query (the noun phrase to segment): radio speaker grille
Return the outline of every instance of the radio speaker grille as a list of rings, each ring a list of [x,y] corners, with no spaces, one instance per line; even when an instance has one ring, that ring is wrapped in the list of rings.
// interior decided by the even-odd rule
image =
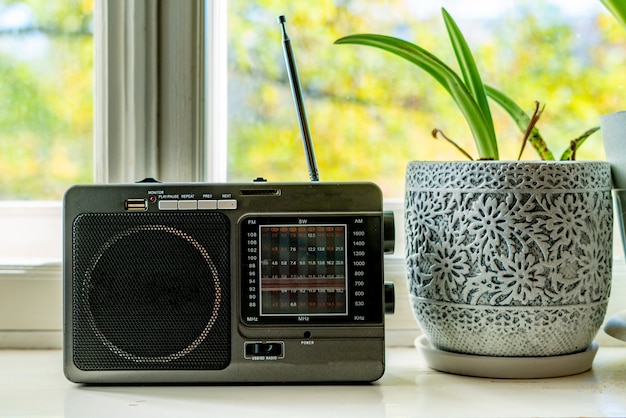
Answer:
[[[82,214],[74,220],[72,236],[73,253],[72,268],[72,329],[73,359],[77,368],[84,370],[221,370],[230,363],[230,221],[222,213],[116,213],[112,214]]]

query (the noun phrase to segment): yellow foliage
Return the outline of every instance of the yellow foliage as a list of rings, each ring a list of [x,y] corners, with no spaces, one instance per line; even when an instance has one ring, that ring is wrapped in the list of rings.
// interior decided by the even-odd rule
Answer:
[[[67,148],[59,143],[55,143],[52,149],[49,162],[49,175],[61,181],[70,183],[78,177],[79,169],[75,162],[71,161]]]

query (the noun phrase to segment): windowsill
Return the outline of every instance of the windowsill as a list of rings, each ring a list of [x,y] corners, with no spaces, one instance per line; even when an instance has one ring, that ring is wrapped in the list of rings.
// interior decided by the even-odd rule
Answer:
[[[75,385],[64,378],[62,371],[62,353],[58,350],[20,351],[0,351],[0,416],[64,416],[68,417],[131,416],[223,416],[322,417],[464,416],[499,417],[516,416],[625,416],[626,409],[626,346],[620,347],[601,347],[590,371],[570,377],[532,380],[505,380],[466,377],[437,372],[428,368],[419,352],[412,348],[394,348],[387,351],[387,371],[381,380],[370,385],[314,386],[89,386]]]

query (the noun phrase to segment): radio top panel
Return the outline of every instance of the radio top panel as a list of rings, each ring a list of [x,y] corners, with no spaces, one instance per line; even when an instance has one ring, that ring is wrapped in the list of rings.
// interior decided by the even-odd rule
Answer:
[[[78,214],[82,213],[194,211],[221,211],[231,218],[241,213],[284,212],[304,211],[311,212],[382,212],[382,194],[378,186],[372,183],[329,183],[323,182],[301,183],[271,183],[265,182],[243,183],[161,183],[155,182],[114,185],[94,185],[74,186],[67,191],[64,200],[66,220]]]

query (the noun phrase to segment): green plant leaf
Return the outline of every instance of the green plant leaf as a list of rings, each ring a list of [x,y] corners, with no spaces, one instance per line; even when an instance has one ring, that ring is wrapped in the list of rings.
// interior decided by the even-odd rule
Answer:
[[[492,117],[484,86],[471,51],[461,31],[456,23],[446,9],[442,7],[442,13],[449,37],[455,53],[460,70],[466,86],[472,94],[490,127],[494,132],[495,139],[495,132]]]
[[[357,34],[338,39],[334,44],[353,44],[373,47],[390,52],[416,65],[428,73],[442,85],[452,97],[463,114],[471,130],[481,159],[499,159],[495,134],[476,101],[461,79],[453,70],[431,53],[412,43],[396,38],[383,35],[371,34]]]
[[[523,134],[525,132],[530,122],[530,118],[522,108],[504,93],[490,86],[485,85],[485,90],[488,96],[493,100],[509,114]],[[538,129],[535,126],[532,130],[528,140],[542,160],[553,160],[555,159],[552,153],[548,148]]]
[[[600,0],[603,4],[612,14],[625,29],[626,27],[626,1],[622,0]]]
[[[599,127],[595,127],[588,130],[581,135],[577,138],[573,140],[574,144],[574,150],[571,146],[566,149],[561,156],[560,160],[570,160],[574,152],[579,149],[582,144],[593,134],[601,128]]]

